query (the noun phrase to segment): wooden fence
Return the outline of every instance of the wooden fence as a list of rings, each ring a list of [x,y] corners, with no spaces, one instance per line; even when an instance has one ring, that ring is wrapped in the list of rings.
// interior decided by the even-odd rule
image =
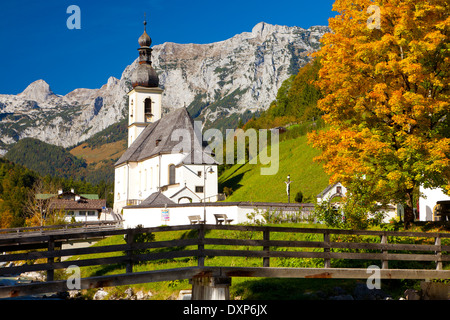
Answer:
[[[214,273],[223,276],[288,277],[306,277],[367,278],[366,268],[344,268],[332,267],[342,260],[366,260],[372,263],[379,263],[381,268],[381,277],[403,279],[450,279],[450,270],[444,270],[450,259],[450,234],[444,233],[373,231],[255,226],[223,225],[205,225],[201,224],[166,227],[106,230],[79,232],[68,232],[46,235],[32,235],[13,238],[0,238],[0,263],[24,261],[34,261],[34,263],[10,266],[0,268],[0,276],[14,275],[32,271],[46,271],[48,286],[44,283],[29,285],[35,287],[34,292],[44,292],[64,287],[62,282],[55,284],[53,271],[75,265],[79,267],[118,264],[125,266],[126,274],[87,278],[83,283],[83,288],[180,279]],[[164,270],[133,273],[133,265],[146,261],[179,258],[193,258],[197,265],[169,270],[162,276]],[[123,244],[67,249],[62,249],[62,244],[75,240],[113,236],[122,235],[125,239]],[[230,256],[261,259],[260,267],[211,266],[207,257]],[[271,267],[272,259],[314,258],[322,262],[323,267],[313,268],[281,268]],[[170,231],[185,231],[184,236],[178,239],[136,243],[134,238],[141,233],[151,233],[156,234]],[[419,269],[409,268],[392,269],[390,261],[402,261],[406,262],[421,261],[428,262],[428,267]],[[0,298],[29,293],[22,284],[14,287],[0,287]],[[111,257],[77,259],[73,261],[61,261],[61,257],[95,254],[98,253],[117,253]],[[288,233],[293,240],[276,240],[280,233]],[[229,231],[229,235],[219,238],[214,238],[215,230],[221,230],[221,235]],[[400,239],[411,243],[398,243]]]
[[[86,231],[102,230],[115,229],[121,226],[122,221],[116,220],[109,220],[105,221],[96,221],[76,223],[70,224],[54,225],[44,226],[22,227],[14,228],[0,229],[0,239],[5,238],[12,238],[25,236],[29,236],[37,234],[43,235],[43,234],[67,232],[79,231],[88,232]]]

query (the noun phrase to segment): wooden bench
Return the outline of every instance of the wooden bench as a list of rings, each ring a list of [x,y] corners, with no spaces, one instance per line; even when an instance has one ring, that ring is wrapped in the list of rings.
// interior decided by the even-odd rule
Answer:
[[[194,215],[192,216],[188,216],[191,225],[199,223],[199,224],[204,223],[203,219],[202,221],[200,215]]]
[[[229,219],[226,214],[214,214],[216,220],[216,224],[221,225],[225,222],[225,224],[231,224],[229,223],[233,221],[233,219]]]

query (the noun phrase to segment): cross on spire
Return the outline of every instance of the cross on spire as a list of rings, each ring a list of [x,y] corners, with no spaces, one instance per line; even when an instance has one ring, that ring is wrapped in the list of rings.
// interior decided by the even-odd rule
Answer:
[[[146,31],[146,27],[147,23],[146,18],[146,14],[144,11],[144,23],[143,21],[144,27],[144,31]]]

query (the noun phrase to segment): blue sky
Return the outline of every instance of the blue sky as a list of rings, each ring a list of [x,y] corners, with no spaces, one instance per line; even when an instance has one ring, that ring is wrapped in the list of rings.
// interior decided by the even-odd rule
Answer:
[[[105,84],[110,76],[120,77],[124,69],[136,59],[138,45],[137,40],[143,30],[144,11],[147,13],[147,30],[155,45],[166,42],[185,43],[209,43],[227,39],[238,33],[249,31],[259,22],[307,28],[316,25],[328,25],[328,19],[336,14],[332,10],[333,0],[306,1],[302,0],[251,1],[241,0],[216,1],[146,0],[121,1],[75,0],[43,0],[37,1],[26,0],[22,1],[0,1],[0,94],[16,94],[22,92],[28,84],[39,79],[45,80],[55,93],[64,95],[77,88],[98,88]],[[68,29],[66,23],[71,14],[66,12],[69,5],[77,5],[81,11],[81,29]]]

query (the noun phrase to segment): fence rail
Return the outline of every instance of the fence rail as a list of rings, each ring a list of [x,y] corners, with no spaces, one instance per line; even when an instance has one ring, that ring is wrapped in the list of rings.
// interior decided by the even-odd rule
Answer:
[[[126,273],[122,278],[128,276],[133,277],[133,265],[145,261],[182,258],[193,258],[197,260],[196,270],[220,267],[231,270],[229,266],[206,266],[209,257],[218,256],[231,256],[261,259],[261,266],[250,274],[288,275],[302,277],[311,274],[313,268],[281,268],[270,267],[273,258],[316,258],[323,262],[323,268],[315,268],[319,274],[324,270],[328,275],[333,269],[336,277],[360,277],[362,268],[333,268],[331,263],[334,259],[379,261],[385,277],[406,279],[411,278],[423,279],[427,278],[446,279],[450,278],[450,270],[445,270],[445,266],[450,260],[450,234],[444,233],[370,231],[254,226],[224,225],[205,225],[201,224],[168,227],[104,230],[89,231],[81,233],[69,230],[64,233],[11,238],[0,238],[0,252],[5,252],[0,257],[0,264],[21,261],[35,261],[34,263],[0,268],[0,276],[16,274],[33,271],[47,271],[47,281],[53,281],[55,269],[64,269],[75,264],[79,267],[118,264],[125,265]],[[124,244],[80,248],[62,249],[61,243],[82,238],[108,237],[113,235],[124,235]],[[178,239],[138,243],[133,240],[139,233],[158,233],[170,231],[186,231],[190,234],[183,239]],[[432,269],[389,269],[389,261],[428,261],[435,265]],[[117,253],[111,257],[77,259],[73,261],[61,261],[61,257],[95,254],[99,253]],[[276,240],[278,233],[289,233],[291,237],[300,236],[302,240]],[[389,243],[400,237],[411,238],[409,242],[413,242],[420,238],[424,243]],[[213,230],[232,231],[229,237],[214,238]],[[249,275],[246,268],[236,268],[229,274],[236,275]],[[192,274],[180,267],[178,276],[180,280],[186,274]],[[5,292],[8,288],[0,287],[0,297],[10,294]],[[154,271],[150,271],[146,281],[152,282],[151,275]],[[177,279],[177,271],[173,270],[172,278]],[[169,251],[156,251],[164,248]],[[116,274],[110,278],[118,279]],[[143,252],[150,249],[154,252]]]
[[[111,220],[107,221],[95,221],[78,223],[57,225],[26,227],[0,229],[0,239],[5,238],[17,237],[28,236],[32,236],[36,234],[68,232],[69,231],[80,230],[87,231],[113,229],[120,227],[122,221],[116,220]]]

